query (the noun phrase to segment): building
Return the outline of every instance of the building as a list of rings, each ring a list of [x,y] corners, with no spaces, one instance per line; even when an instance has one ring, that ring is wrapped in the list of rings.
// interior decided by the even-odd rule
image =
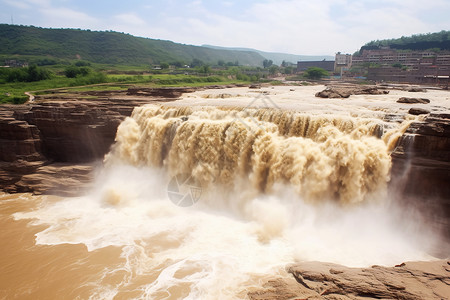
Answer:
[[[334,72],[334,68],[335,62],[333,61],[328,61],[325,60],[321,61],[298,61],[297,64],[297,72],[301,73],[312,67],[316,67],[324,69],[330,72]]]
[[[368,79],[376,81],[386,81],[414,83],[430,82],[430,78],[443,79],[450,75],[450,51],[415,51],[399,50],[384,48],[385,49],[364,50],[358,55],[352,57],[352,64],[353,69],[365,70]]]
[[[334,72],[338,74],[339,74],[343,71],[347,70],[351,67],[352,63],[352,55],[348,54],[342,54],[339,52],[338,52],[335,57]]]
[[[5,60],[4,65],[4,67],[18,68],[21,67],[28,67],[28,63],[27,62],[23,62],[15,60]]]

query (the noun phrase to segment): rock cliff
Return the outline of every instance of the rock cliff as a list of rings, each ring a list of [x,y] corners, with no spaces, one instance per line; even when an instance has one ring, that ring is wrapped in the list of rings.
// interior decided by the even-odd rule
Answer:
[[[391,155],[393,164],[391,172],[391,192],[396,195],[397,201],[404,203],[422,213],[426,218],[433,221],[433,226],[440,231],[450,240],[450,118],[450,114],[444,113],[430,113],[423,122],[412,123],[405,133],[400,139],[395,150]]]
[[[33,192],[37,194],[49,192],[53,192],[63,195],[75,195],[88,186],[94,167],[93,162],[101,160],[108,151],[115,138],[117,127],[125,117],[130,115],[134,107],[144,104],[162,100],[169,101],[178,97],[183,93],[192,91],[192,89],[180,88],[162,88],[160,89],[131,89],[121,92],[89,92],[79,93],[75,96],[65,93],[43,97],[37,97],[33,103],[22,105],[4,105],[0,107],[0,188],[7,192]]]

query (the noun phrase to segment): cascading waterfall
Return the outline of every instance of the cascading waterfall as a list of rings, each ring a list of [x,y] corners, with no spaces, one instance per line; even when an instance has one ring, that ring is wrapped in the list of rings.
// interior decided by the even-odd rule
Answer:
[[[390,163],[389,150],[385,142],[381,138],[383,127],[380,120],[338,117],[321,117],[286,111],[269,109],[240,109],[204,107],[200,109],[145,106],[135,109],[132,117],[124,121],[118,129],[115,146],[107,161],[119,160],[137,166],[165,167],[171,176],[189,173],[200,186],[207,187],[214,183],[234,187],[237,181],[246,182],[246,186],[260,192],[270,193],[276,183],[291,185],[304,199],[312,201],[334,199],[344,203],[357,203],[372,195],[385,189],[389,176]]]

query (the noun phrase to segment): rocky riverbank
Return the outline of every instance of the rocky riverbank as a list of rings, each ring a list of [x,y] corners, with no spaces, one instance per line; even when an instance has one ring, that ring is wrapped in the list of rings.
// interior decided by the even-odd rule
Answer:
[[[261,300],[316,299],[339,299],[343,300],[350,299],[402,299],[406,300],[439,299],[447,299],[450,294],[450,262],[445,260],[432,262],[408,262],[392,267],[373,266],[369,268],[350,268],[334,264],[318,262],[304,262],[287,267],[287,271],[291,274],[293,278],[275,278],[264,285],[263,289],[249,293],[249,298],[253,300]]]

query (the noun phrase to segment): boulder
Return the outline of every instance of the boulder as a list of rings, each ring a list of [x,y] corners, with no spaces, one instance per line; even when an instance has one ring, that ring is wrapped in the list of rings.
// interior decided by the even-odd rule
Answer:
[[[425,98],[414,98],[406,97],[402,97],[397,100],[397,103],[417,104],[418,103],[422,104],[426,104],[430,103],[430,100]]]
[[[329,87],[322,91],[315,94],[316,97],[327,98],[347,98],[351,95],[359,95],[366,94],[375,95],[388,94],[389,91],[375,87],[368,86],[370,87]]]
[[[416,115],[429,114],[430,112],[431,111],[421,108],[411,108],[408,112],[409,114]]]
[[[413,88],[409,88],[408,91],[409,92],[427,92],[427,90],[422,88],[416,87],[411,87]]]
[[[349,98],[351,94],[349,91],[345,90],[329,88],[315,94],[316,97],[325,98]]]

